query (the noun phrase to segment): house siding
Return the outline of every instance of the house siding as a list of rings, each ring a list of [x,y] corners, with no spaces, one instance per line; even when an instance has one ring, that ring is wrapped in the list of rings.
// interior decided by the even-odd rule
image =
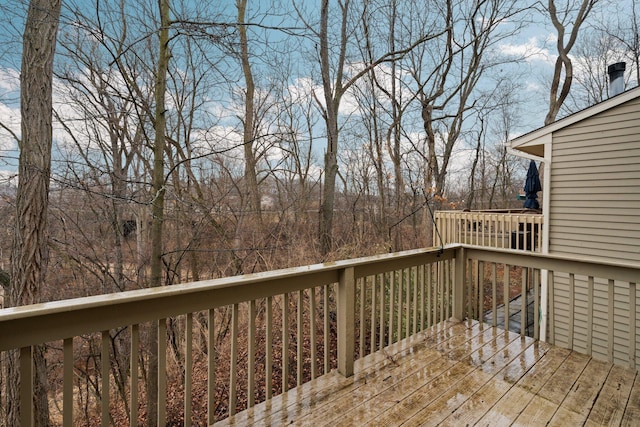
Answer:
[[[555,254],[577,255],[604,260],[640,263],[640,120],[640,100],[635,99],[559,130],[553,134],[550,202],[549,217],[549,252]]]
[[[605,261],[640,264],[640,99],[635,99],[553,132],[552,141],[551,183],[549,209],[549,253]],[[629,330],[633,321],[637,325],[640,318],[640,300],[637,290],[631,295],[634,284],[615,282],[611,291],[608,278],[593,278],[593,289],[589,291],[589,278],[576,275],[571,289],[569,275],[555,273],[554,278],[553,300],[554,328],[551,332],[557,345],[592,355],[595,359],[611,361],[618,364],[640,366],[640,330]],[[569,335],[573,324],[573,338]],[[636,340],[629,340],[635,334]]]

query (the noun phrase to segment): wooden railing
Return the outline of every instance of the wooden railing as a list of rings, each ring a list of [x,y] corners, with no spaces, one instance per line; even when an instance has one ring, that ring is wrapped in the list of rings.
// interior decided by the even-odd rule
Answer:
[[[209,424],[335,369],[345,376],[353,375],[354,360],[408,337],[451,316],[452,312],[455,248],[440,250],[420,250],[229,278],[0,310],[0,349],[6,362],[8,351],[19,349],[21,379],[34,377],[34,345],[46,344],[50,406],[62,409],[58,415],[63,425],[73,425],[78,417],[84,417],[83,424],[118,424],[125,420],[137,420],[147,408],[138,396],[147,390],[140,377],[148,374],[148,363],[152,354],[148,344],[153,332],[157,333],[158,399],[158,425],[165,425],[175,408],[167,408],[167,395],[180,394],[183,403],[178,410],[185,424]],[[32,425],[34,381],[20,381],[22,426]],[[207,402],[194,409],[195,394]],[[177,382],[166,373],[180,371]],[[128,414],[116,413],[116,408],[128,408]],[[205,372],[205,381],[193,372]]]
[[[33,425],[34,349],[44,343],[50,408],[58,408],[55,423],[64,425],[85,424],[119,425],[144,416],[147,408],[141,397],[147,392],[142,378],[148,375],[151,330],[163,339],[158,340],[158,425],[165,425],[168,419],[181,418],[185,424],[210,424],[335,369],[345,377],[354,374],[354,361],[416,334],[450,317],[484,319],[492,312],[492,323],[498,325],[498,312],[510,313],[514,294],[532,295],[534,310],[525,309],[524,297],[517,320],[525,326],[533,315],[533,337],[541,336],[540,311],[548,305],[547,340],[613,362],[637,366],[640,337],[636,332],[639,300],[635,288],[640,275],[638,267],[590,262],[518,251],[454,245],[438,249],[418,250],[243,276],[0,310],[0,351],[5,365],[9,351],[18,350],[20,357],[21,426]],[[179,397],[183,404],[168,406],[166,396]],[[510,329],[514,318],[504,315],[505,329]],[[7,393],[2,389],[0,403],[6,407]],[[529,334],[522,325],[520,334]]]
[[[510,305],[518,294],[529,294],[530,298],[518,299],[517,316],[521,334],[525,335],[525,326],[533,319],[534,326],[531,335],[538,339],[544,332],[547,342],[589,355],[597,359],[635,368],[640,367],[640,331],[637,327],[637,321],[640,314],[640,296],[637,291],[637,284],[640,279],[640,267],[631,264],[595,262],[575,257],[571,258],[508,250],[491,250],[475,247],[466,249],[465,257],[467,261],[465,291],[468,315],[476,319],[486,318],[487,313],[492,313],[492,324],[496,325],[499,319],[498,312],[509,313],[514,311]],[[510,329],[510,317],[505,315],[503,329]],[[546,316],[546,329],[541,329],[541,317]],[[527,309],[526,303],[534,304],[534,310]]]
[[[540,252],[542,247],[543,215],[538,213],[501,211],[436,211],[434,227],[434,245],[456,243],[501,248]]]

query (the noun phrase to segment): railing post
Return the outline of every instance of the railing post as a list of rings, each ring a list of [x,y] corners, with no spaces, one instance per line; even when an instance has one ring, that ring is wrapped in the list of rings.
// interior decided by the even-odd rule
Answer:
[[[465,293],[464,295],[465,285],[464,283],[466,275],[466,250],[462,247],[458,247],[455,252],[455,268],[453,286],[453,294],[452,317],[458,321],[462,321],[465,317],[464,308]]]
[[[337,301],[338,310],[337,317],[337,325],[338,369],[339,373],[346,377],[352,376],[354,372],[355,326],[355,278],[353,266],[340,271],[339,277]]]

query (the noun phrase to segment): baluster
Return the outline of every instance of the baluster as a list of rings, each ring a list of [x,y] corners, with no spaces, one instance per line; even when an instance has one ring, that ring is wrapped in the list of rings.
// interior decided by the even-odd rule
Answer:
[[[289,294],[285,293],[283,296],[282,315],[282,392],[289,390],[289,319]]]
[[[509,305],[510,293],[510,265],[504,263],[504,271],[503,292],[504,314],[504,330],[509,332],[510,303]]]
[[[314,379],[317,377],[317,354],[316,319],[316,288],[312,287],[310,290],[310,315],[309,313],[310,324],[311,358],[311,378]]]
[[[247,391],[248,407],[253,407],[255,402],[255,390],[256,348],[256,301],[252,299],[249,303],[248,328],[248,334],[247,341],[248,339],[247,358],[248,358],[247,365],[247,380],[248,378]]]
[[[207,359],[208,369],[207,401],[208,421],[208,425],[213,425],[215,421],[215,402],[216,380],[216,366],[215,359],[216,361],[215,348],[215,310],[210,308],[207,312],[208,327],[207,336],[208,340],[207,345],[208,361]]]
[[[385,347],[385,310],[386,306],[385,297],[385,283],[384,276],[381,274],[376,275],[376,280],[379,284],[380,288],[380,293],[379,322],[379,348],[381,349]]]
[[[389,279],[389,313],[388,334],[389,338],[388,339],[388,344],[392,344],[394,342],[394,319],[395,287],[395,275],[394,271],[389,273],[385,273]]]
[[[235,415],[237,403],[237,370],[238,348],[238,328],[239,306],[237,303],[232,306],[231,339],[230,372],[229,387],[229,416]]]
[[[594,283],[594,276],[588,276],[587,283],[587,347],[586,349],[587,355],[591,356],[593,343],[592,344],[593,330],[593,305]]]
[[[635,370],[636,366],[636,331],[637,333],[636,324],[637,321],[636,316],[636,291],[636,283],[632,282],[629,285],[629,309],[630,317],[629,322],[630,326],[629,331],[629,342],[628,346],[629,356],[629,367]]]
[[[438,302],[440,309],[440,316],[437,321],[438,323],[444,320],[444,305],[445,303],[444,298],[444,294],[445,288],[444,283],[443,262],[437,262],[437,269],[438,293]]]
[[[403,274],[403,270],[398,271],[391,273],[398,276],[398,295],[397,326],[397,342],[401,341],[402,337],[402,326],[403,304],[403,289],[404,285]]]
[[[367,278],[371,288],[370,316],[370,355],[376,351],[376,346],[377,342],[376,337],[377,326],[376,322],[377,300],[377,284],[375,280],[376,278],[375,276],[371,276]]]
[[[484,287],[485,267],[485,263],[482,261],[478,261],[478,271],[477,280],[479,292],[477,308],[478,310],[478,319],[480,322],[484,322],[484,310],[485,312],[484,303]]]
[[[412,280],[413,286],[413,302],[412,307],[413,313],[413,317],[412,321],[413,325],[412,334],[416,334],[418,330],[417,326],[418,318],[418,306],[417,308],[418,300],[418,267],[412,267],[410,270],[411,277],[414,279]]]
[[[359,278],[356,282],[359,289],[359,358],[364,357],[365,345],[365,333],[366,329],[365,322],[365,307],[366,295],[365,278]]]
[[[139,325],[134,323],[131,327],[130,358],[130,425],[137,425],[138,413],[138,386],[139,342]]]
[[[299,290],[297,294],[297,336],[296,340],[297,348],[296,383],[298,387],[302,384],[303,376],[303,364],[304,360],[303,355],[303,310],[303,297],[304,295],[302,290]]]
[[[324,330],[323,334],[324,342],[324,369],[323,373],[325,374],[329,373],[329,358],[330,354],[329,351],[330,339],[329,310],[329,285],[324,285],[323,299],[324,307]]]
[[[273,359],[273,297],[269,296],[266,300],[266,310],[265,347],[266,369],[265,375],[266,399],[271,399],[273,390],[273,372],[272,374]]]
[[[425,291],[425,270],[426,266],[422,263],[418,268],[420,288],[420,324],[419,331],[425,330],[425,300],[426,296]]]
[[[109,379],[110,367],[109,349],[110,339],[109,330],[105,331],[102,331],[101,336],[101,425],[104,427],[109,427],[110,423],[109,405],[110,401],[110,383]],[[160,336],[158,342],[162,341]],[[160,379],[160,369],[158,374]],[[160,393],[159,398],[160,400]]]
[[[158,322],[158,396],[158,425],[166,425],[166,408],[167,386],[166,352],[167,346],[167,324],[166,319],[160,319]]]
[[[533,338],[536,340],[540,339],[540,283],[541,272],[537,269],[534,269],[533,274],[533,279],[534,305],[534,334]]]
[[[453,263],[449,260],[445,260],[444,263],[445,269],[444,274],[445,272],[445,291],[446,311],[444,319],[449,319],[451,316],[451,309],[453,293],[452,284],[452,273]],[[464,277],[463,275],[458,277]]]
[[[526,336],[526,331],[528,319],[527,318],[527,301],[528,297],[527,293],[528,269],[529,268],[521,267],[521,303],[521,313],[520,317],[521,327],[520,333],[522,337]]]
[[[613,279],[609,279],[608,282],[608,352],[609,362],[612,363],[614,362],[614,355],[615,335],[614,330],[615,308],[615,283]]]
[[[405,316],[405,338],[408,338],[410,335],[410,322],[411,318],[410,315],[411,303],[410,299],[411,295],[412,278],[411,274],[411,270],[412,269],[408,268],[400,271],[404,278],[406,290],[405,311],[406,311]]]
[[[491,264],[492,284],[492,326],[497,328],[497,270],[497,266],[495,262]]]
[[[192,389],[193,357],[192,353],[193,337],[193,314],[187,312],[185,322],[185,369],[184,408],[184,427],[190,427],[192,423],[191,421],[192,409]]]
[[[20,348],[20,420],[22,426],[33,426],[35,421],[33,404],[32,400],[34,389],[33,381],[34,377],[33,362],[33,347],[29,346]]]
[[[574,319],[575,297],[575,277],[574,273],[569,273],[569,315],[568,338],[569,342],[568,347],[569,349],[573,350],[574,332]]]
[[[73,338],[66,338],[63,342],[63,363],[64,367],[63,378],[63,427],[71,427],[73,424],[73,405],[74,401],[73,388],[74,357],[73,352]]]

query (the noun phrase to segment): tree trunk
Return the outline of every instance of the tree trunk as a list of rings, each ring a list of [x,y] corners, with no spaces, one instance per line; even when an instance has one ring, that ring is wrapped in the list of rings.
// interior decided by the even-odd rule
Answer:
[[[470,174],[469,195],[466,202],[466,209],[471,210],[473,207],[474,200],[476,195],[475,193],[476,189],[476,172],[481,153],[482,141],[483,137],[484,125],[484,119],[481,118],[480,121],[481,122],[480,131],[477,138],[477,142],[474,159],[472,163],[472,166]]]
[[[555,0],[549,0],[547,10],[552,23],[557,31],[557,47],[558,57],[555,65],[553,78],[551,83],[549,103],[549,109],[543,124],[548,125],[554,122],[563,104],[569,93],[573,78],[573,68],[571,59],[569,53],[574,45],[578,35],[580,27],[593,8],[600,0],[580,0],[580,8],[575,7],[578,0],[577,0],[560,11],[564,12],[564,16],[558,16]],[[567,40],[565,40],[566,29],[565,22],[571,21],[573,24]],[[570,10],[577,10],[576,16],[572,17],[568,16]],[[561,78],[564,71],[564,79]],[[562,86],[559,81],[562,80]]]
[[[162,286],[163,233],[165,184],[164,179],[164,154],[166,142],[165,134],[166,120],[165,96],[166,92],[168,65],[170,56],[169,47],[169,15],[170,11],[169,0],[160,0],[159,5],[160,10],[159,51],[155,83],[155,123],[154,166],[152,181],[154,195],[151,208],[152,215],[151,236],[150,287]],[[161,425],[164,421],[158,407],[158,398],[165,400],[166,396],[159,396],[158,383],[158,375],[167,375],[158,371],[158,339],[166,339],[166,337],[158,337],[158,330],[156,325],[151,325],[149,336],[149,365],[147,381],[147,426],[154,426]]]
[[[337,154],[338,135],[337,122],[337,111],[333,117],[327,119],[328,140],[327,145],[327,151],[325,154],[325,173],[322,202],[320,208],[320,237],[321,253],[323,256],[331,252],[333,241],[332,236],[335,196],[336,179],[338,171]]]
[[[13,248],[11,263],[11,284],[8,303],[11,307],[41,302],[41,292],[45,284],[48,256],[48,201],[52,140],[52,72],[61,4],[60,0],[32,0],[29,5],[23,40],[23,50],[21,76],[21,139],[19,143],[19,180],[16,201],[16,215]],[[49,425],[49,414],[47,396],[47,382],[42,373],[47,371],[41,347],[34,350],[36,365],[34,407],[36,415],[36,425]],[[8,370],[10,377],[7,404],[7,425],[20,425],[19,387],[20,379],[17,354],[13,351],[8,363]]]
[[[323,0],[321,6],[320,37],[320,61],[325,103],[325,118],[327,134],[327,147],[325,155],[325,162],[323,196],[320,208],[320,216],[319,233],[321,254],[325,257],[332,249],[332,236],[336,183],[338,168],[337,158],[338,148],[338,111],[342,95],[345,89],[342,84],[343,68],[345,59],[347,14],[349,6],[349,1],[345,2],[341,7],[343,11],[339,54],[338,69],[336,73],[335,82],[332,82],[330,72],[328,23],[329,19],[329,0]]]
[[[243,148],[245,164],[244,179],[241,187],[243,194],[240,205],[240,210],[236,227],[233,246],[237,252],[233,252],[234,262],[234,274],[244,274],[244,260],[238,255],[243,246],[243,234],[247,230],[261,229],[262,221],[260,201],[256,170],[256,157],[254,152],[255,134],[255,114],[254,110],[255,86],[249,56],[247,34],[245,23],[247,0],[238,0],[237,5],[240,42],[240,51],[242,68],[245,80],[245,111],[243,123]],[[254,214],[257,222],[253,224],[250,220]]]
[[[258,188],[256,169],[256,157],[254,152],[255,136],[255,114],[254,109],[255,87],[249,56],[247,35],[245,23],[246,4],[248,0],[238,0],[238,17],[242,67],[245,79],[246,88],[245,105],[245,115],[243,127],[243,134],[245,166],[245,186],[249,204],[248,203],[249,212],[255,212],[258,221],[258,225],[261,225],[261,215],[260,196]]]
[[[333,248],[332,234],[338,164],[337,159],[339,134],[338,129],[338,116],[341,99],[348,89],[352,86],[363,76],[367,74],[380,64],[397,60],[436,35],[422,37],[406,48],[399,51],[388,52],[367,64],[364,68],[348,79],[344,78],[348,41],[353,35],[348,26],[351,8],[351,0],[343,0],[337,3],[341,12],[340,21],[340,33],[337,43],[332,43],[332,47],[336,48],[336,59],[333,65],[333,78],[332,74],[332,63],[329,58],[329,51],[330,47],[328,30],[329,24],[329,0],[321,0],[319,42],[320,69],[323,87],[325,104],[323,113],[326,125],[327,139],[327,148],[325,153],[323,198],[320,208],[319,236],[321,253],[325,257]]]

